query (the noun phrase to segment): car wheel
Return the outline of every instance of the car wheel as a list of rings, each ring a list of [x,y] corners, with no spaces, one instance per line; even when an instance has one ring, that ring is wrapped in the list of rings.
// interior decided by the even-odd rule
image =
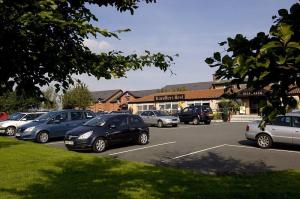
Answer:
[[[259,147],[264,149],[269,148],[272,146],[272,142],[273,142],[271,137],[268,135],[264,133],[259,135],[258,134],[257,140],[257,144]]]
[[[38,132],[37,138],[37,142],[42,143],[47,143],[49,139],[49,135],[48,132],[43,131],[39,133]]]
[[[148,135],[145,133],[141,133],[138,138],[138,144],[140,145],[144,145],[148,143],[149,139],[148,140]]]
[[[194,118],[193,120],[193,124],[196,125],[200,124],[199,123],[199,119],[198,118]]]
[[[160,119],[157,124],[158,127],[161,128],[163,127],[163,123]]]
[[[16,128],[12,126],[8,127],[7,127],[5,131],[5,134],[8,136],[14,136],[16,132]]]
[[[178,125],[177,124],[173,124],[172,127],[177,127]]]
[[[93,151],[97,153],[101,153],[101,152],[105,151],[105,150],[107,146],[107,145],[106,141],[102,138],[97,138],[94,142],[93,147]]]
[[[204,124],[208,125],[212,122],[209,120],[205,121],[204,120]]]

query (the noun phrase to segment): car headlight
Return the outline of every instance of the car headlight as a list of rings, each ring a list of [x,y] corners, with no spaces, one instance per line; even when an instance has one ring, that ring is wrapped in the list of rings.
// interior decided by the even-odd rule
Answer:
[[[81,139],[87,139],[92,135],[93,131],[89,131],[85,133],[80,135],[78,138],[79,139],[83,140]]]
[[[35,129],[34,125],[33,127],[26,128],[24,132],[31,132]]]

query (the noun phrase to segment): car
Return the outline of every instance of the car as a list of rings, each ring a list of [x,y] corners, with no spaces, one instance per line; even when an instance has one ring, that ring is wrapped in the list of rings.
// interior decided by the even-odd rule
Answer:
[[[121,110],[117,111],[112,111],[108,113],[112,114],[133,114],[128,110]]]
[[[198,105],[196,106],[190,106],[185,108],[178,113],[178,117],[180,118],[180,122],[185,122],[183,123],[187,124],[191,122],[195,125],[197,125],[201,122],[203,122],[205,124],[210,124],[213,117],[213,113],[211,108],[207,105]]]
[[[256,142],[259,147],[264,149],[269,148],[275,143],[299,144],[300,144],[300,112],[295,112],[293,113],[288,113],[285,115],[280,115],[276,117],[273,121],[266,124],[264,128],[259,128],[260,121],[255,121],[248,123],[246,129],[245,136],[248,140],[252,140]]]
[[[170,126],[177,127],[180,121],[178,117],[168,115],[165,113],[161,111],[155,110],[148,110],[150,111],[145,111],[140,114],[141,117],[147,125],[156,125],[160,128],[166,126]]]
[[[124,142],[134,142],[138,144],[143,145],[148,144],[149,140],[149,129],[138,115],[124,114],[108,114],[96,117],[82,125],[67,132],[64,142],[66,147],[70,150],[91,150],[97,153],[103,152],[111,145]]]
[[[82,124],[95,117],[95,115],[92,111],[82,110],[62,110],[60,111],[55,111],[49,112],[37,118],[31,122],[27,124],[21,126],[17,129],[16,138],[26,140],[34,140],[40,143],[44,143],[48,142],[50,138],[61,138],[65,137],[66,132]]]
[[[9,116],[8,120],[0,122],[0,133],[3,133],[9,136],[14,136],[16,132],[16,129],[20,126],[28,123],[40,116],[46,113],[47,112],[39,112],[25,113],[21,113],[17,112],[19,113],[15,113]]]
[[[5,112],[0,112],[0,122],[3,121],[7,120],[8,118],[8,114]]]

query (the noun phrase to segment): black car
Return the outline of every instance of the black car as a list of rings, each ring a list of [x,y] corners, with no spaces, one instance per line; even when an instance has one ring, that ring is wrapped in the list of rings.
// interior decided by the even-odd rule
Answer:
[[[180,122],[185,122],[183,123],[188,124],[189,122],[193,122],[194,125],[198,125],[200,122],[204,122],[206,124],[210,124],[211,121],[213,117],[212,109],[209,106],[205,105],[202,105],[198,106],[192,106],[184,108],[181,112],[178,113],[179,119],[180,117]]]
[[[127,142],[133,141],[138,144],[143,145],[147,144],[149,140],[149,128],[145,125],[143,121],[140,117],[136,115],[124,114],[107,114],[95,118],[78,127],[67,132],[65,139],[65,143],[66,147],[70,150],[76,150],[91,149],[95,152],[103,152],[108,146],[116,143]]]

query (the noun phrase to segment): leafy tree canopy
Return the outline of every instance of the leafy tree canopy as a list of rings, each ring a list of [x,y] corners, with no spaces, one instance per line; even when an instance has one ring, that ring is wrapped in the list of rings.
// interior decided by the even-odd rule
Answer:
[[[92,98],[91,94],[86,85],[82,83],[79,83],[65,93],[62,100],[64,110],[65,109],[70,109],[77,108],[84,109],[92,105]]]
[[[216,77],[220,79],[225,79],[232,80],[230,85],[228,85],[228,89],[232,90],[232,85],[236,85],[245,84],[254,91],[265,88],[269,88],[266,94],[267,102],[261,104],[263,111],[264,120],[270,120],[278,114],[284,114],[288,108],[295,107],[297,102],[294,98],[289,95],[289,92],[300,86],[300,4],[296,3],[291,6],[290,10],[282,9],[278,11],[278,16],[273,16],[274,22],[270,29],[268,34],[260,32],[253,38],[250,39],[238,33],[234,38],[228,38],[227,41],[218,44],[225,48],[224,52],[216,52],[210,57],[205,60],[210,67],[217,67]]]
[[[84,39],[101,36],[119,38],[119,33],[129,31],[129,29],[119,30],[113,32],[93,25],[92,22],[98,21],[97,17],[90,11],[91,4],[93,6],[106,7],[110,6],[115,8],[119,12],[124,12],[129,11],[132,15],[141,2],[150,3],[155,3],[155,0],[24,0],[20,1],[4,0],[0,0],[0,20],[1,24],[0,35],[0,94],[9,91],[16,89],[18,94],[25,90],[27,94],[34,95],[41,95],[40,87],[47,85],[51,82],[55,82],[56,92],[61,88],[66,89],[73,83],[72,75],[76,75],[85,73],[96,77],[109,79],[113,77],[124,77],[127,71],[141,69],[145,66],[156,66],[165,72],[173,62],[173,57],[159,53],[151,54],[148,50],[142,55],[133,54],[127,55],[120,51],[102,52],[97,54],[92,52],[89,48],[83,45]]]

